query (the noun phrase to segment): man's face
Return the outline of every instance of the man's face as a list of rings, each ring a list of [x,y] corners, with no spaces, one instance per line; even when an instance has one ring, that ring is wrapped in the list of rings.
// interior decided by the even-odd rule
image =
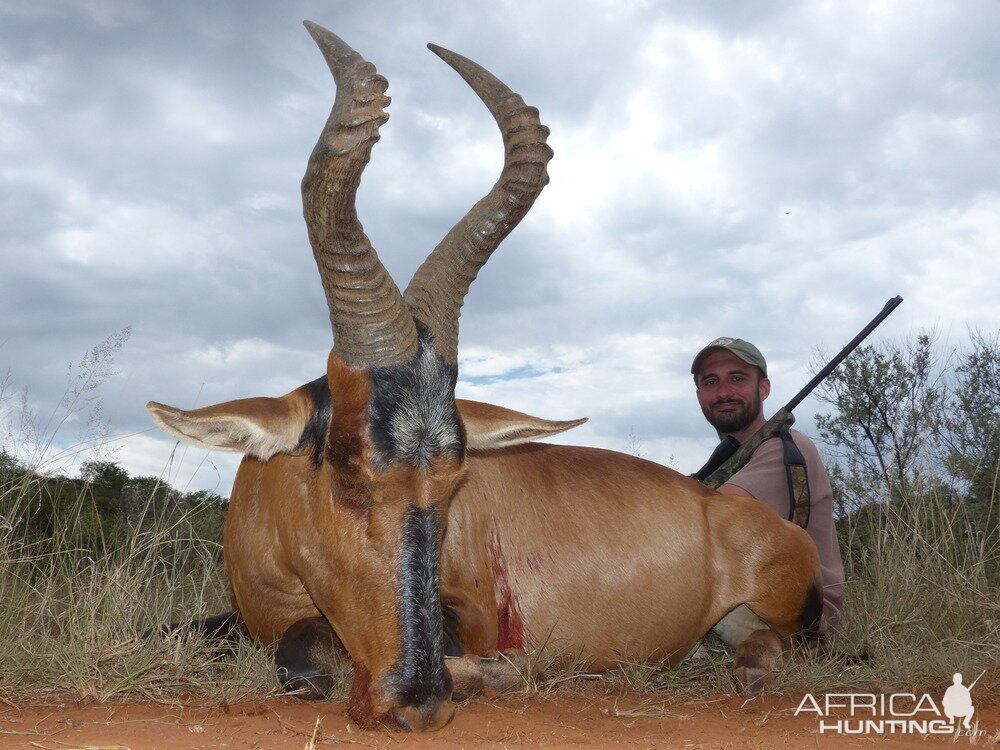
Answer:
[[[752,424],[761,413],[761,403],[769,395],[770,384],[757,367],[748,364],[726,350],[719,350],[708,355],[702,362],[697,375],[697,398],[707,420],[719,433],[728,434],[740,432]]]

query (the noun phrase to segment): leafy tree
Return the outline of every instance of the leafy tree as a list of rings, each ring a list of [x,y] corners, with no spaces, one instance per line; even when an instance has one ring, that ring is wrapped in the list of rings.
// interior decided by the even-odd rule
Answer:
[[[183,494],[183,500],[189,507],[196,508],[224,508],[228,503],[228,499],[214,492],[207,490],[200,490]]]
[[[986,510],[997,495],[1000,464],[1000,333],[989,335],[973,332],[971,349],[959,355],[959,362],[956,368],[956,381],[948,396],[940,429],[940,437],[946,448],[945,462],[948,473],[963,485],[968,501]]]
[[[23,464],[13,455],[0,447],[0,476],[5,476],[23,469]]]
[[[849,512],[871,501],[871,486],[886,486],[893,495],[909,490],[940,420],[939,412],[944,393],[936,367],[931,336],[921,333],[915,341],[900,345],[886,344],[859,347],[823,384],[818,391],[819,398],[833,407],[833,413],[818,416],[816,422],[821,439],[834,448],[843,464],[831,472],[841,491],[841,511]]]
[[[123,493],[129,478],[128,471],[111,461],[85,461],[81,466],[80,473],[84,488],[92,499],[95,512],[97,513],[102,528],[110,528],[123,513]]]
[[[127,514],[129,523],[133,525],[140,525],[144,521],[150,521],[157,518],[161,518],[171,510],[177,510],[179,505],[180,493],[158,477],[147,476],[130,478],[123,489],[122,496],[122,503],[123,511]]]
[[[119,494],[129,476],[127,471],[114,462],[98,461],[85,461],[81,466],[80,475],[83,480],[91,484],[98,484],[116,490]]]

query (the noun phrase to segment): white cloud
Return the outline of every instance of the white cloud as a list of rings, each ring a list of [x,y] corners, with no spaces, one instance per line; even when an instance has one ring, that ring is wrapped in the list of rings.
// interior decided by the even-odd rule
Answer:
[[[51,54],[42,55],[30,62],[14,61],[0,49],[0,102],[4,102],[6,106],[38,104],[45,99],[46,91],[58,73],[59,58]]]
[[[214,242],[220,235],[211,218],[179,215],[174,207],[162,205],[134,205],[106,198],[98,198],[81,192],[71,196],[64,217],[65,225],[53,233],[52,246],[57,253],[77,264],[115,270],[117,274],[155,273],[165,267],[175,268],[179,262],[192,272],[205,267],[218,247]]]
[[[929,326],[952,332],[1000,327],[995,290],[999,288],[995,121],[998,99],[997,6],[991,2],[883,2],[739,4],[619,2],[541,3],[366,3],[337,9],[309,0],[290,6],[248,2],[237,8],[178,1],[167,14],[153,2],[61,3],[4,3],[0,28],[0,231],[2,355],[41,403],[58,400],[60,363],[131,322],[136,332],[120,358],[121,380],[107,398],[118,435],[149,428],[142,406],[150,397],[188,407],[232,398],[283,393],[322,373],[330,329],[300,214],[296,183],[332,101],[330,75],[299,23],[304,16],[325,24],[366,53],[390,79],[391,115],[362,182],[358,212],[387,266],[404,276],[494,181],[501,158],[500,139],[485,110],[455,75],[420,46],[431,39],[482,61],[518,90],[552,129],[551,185],[473,284],[463,315],[460,394],[551,417],[592,416],[591,423],[558,438],[627,449],[630,440],[651,458],[693,468],[714,441],[694,402],[687,370],[692,353],[719,334],[749,337],[775,364],[775,404],[798,390],[815,346],[837,350],[895,293],[907,298],[882,331],[895,336]],[[146,434],[128,439],[118,455],[139,473],[153,473],[170,446]]]
[[[178,80],[176,71],[172,71],[170,76],[143,82],[156,95],[156,107],[154,116],[164,130],[182,138],[195,140],[209,148],[231,142],[238,138],[243,128],[237,113],[225,102],[218,100],[214,91],[201,85],[196,80]]]

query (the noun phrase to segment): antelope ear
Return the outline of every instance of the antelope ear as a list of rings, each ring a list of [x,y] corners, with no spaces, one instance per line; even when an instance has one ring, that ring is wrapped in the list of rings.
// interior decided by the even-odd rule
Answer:
[[[265,460],[277,453],[292,451],[297,445],[311,413],[311,403],[302,388],[278,398],[261,397],[236,400],[192,410],[182,410],[152,401],[147,404],[147,408],[155,422],[170,435],[209,450],[242,452]]]
[[[467,437],[467,448],[474,450],[493,449],[518,445],[565,431],[586,422],[587,418],[564,421],[546,420],[502,407],[482,402],[460,399],[456,399],[456,405],[465,425]]]

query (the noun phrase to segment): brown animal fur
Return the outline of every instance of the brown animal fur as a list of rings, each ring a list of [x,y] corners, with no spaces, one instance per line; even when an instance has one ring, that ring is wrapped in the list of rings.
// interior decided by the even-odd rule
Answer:
[[[611,668],[623,660],[654,659],[675,665],[726,614],[744,602],[785,639],[799,630],[803,603],[821,577],[816,549],[805,532],[752,499],[718,494],[664,466],[623,454],[594,448],[528,444],[493,450],[468,452],[464,477],[458,467],[435,466],[424,476],[412,468],[398,467],[385,476],[373,477],[340,455],[316,467],[304,450],[299,455],[277,454],[267,461],[246,457],[236,478],[225,534],[225,555],[236,606],[253,638],[275,642],[297,620],[322,615],[328,619],[352,655],[376,675],[399,634],[372,602],[391,600],[395,593],[385,587],[402,512],[388,500],[404,495],[422,504],[433,498],[445,499],[447,525],[442,552],[441,592],[458,613],[462,646],[471,654],[496,654],[503,611],[496,575],[496,550],[502,551],[506,581],[523,624],[523,644],[529,648],[545,642],[597,669]],[[331,381],[338,385],[337,422],[354,431],[365,397],[363,378],[339,370],[331,357]],[[332,481],[346,492],[361,482],[375,495],[379,519],[368,510],[330,503],[327,489]],[[489,432],[491,405],[480,404],[478,430]],[[302,397],[299,389],[285,398],[294,402]],[[207,408],[218,418],[225,405]],[[501,419],[512,413],[494,406]]]
[[[335,338],[325,378],[277,399],[247,399],[190,411],[149,403],[154,419],[170,433],[207,447],[247,453],[234,485],[223,541],[235,608],[252,637],[273,643],[304,619],[285,645],[303,644],[308,671],[323,675],[322,654],[333,654],[321,618],[326,619],[356,665],[349,714],[365,728],[390,723],[412,730],[434,729],[450,721],[452,680],[444,665],[441,600],[451,605],[460,643],[472,655],[512,650],[505,662],[482,665],[484,686],[508,685],[526,648],[545,640],[601,669],[627,659],[680,660],[718,619],[745,603],[784,639],[798,631],[820,579],[816,551],[807,535],[756,502],[716,495],[692,480],[641,459],[596,449],[518,445],[579,423],[551,423],[480,403],[460,404],[455,401],[459,310],[469,285],[495,248],[525,214],[547,181],[547,132],[536,111],[491,74],[460,55],[432,46],[476,91],[500,125],[506,151],[501,178],[435,248],[401,296],[361,228],[353,204],[360,176],[386,115],[385,78],[333,33],[307,22],[337,81],[337,98],[302,180],[304,215],[329,306]],[[327,395],[333,403],[323,435],[316,402]]]

